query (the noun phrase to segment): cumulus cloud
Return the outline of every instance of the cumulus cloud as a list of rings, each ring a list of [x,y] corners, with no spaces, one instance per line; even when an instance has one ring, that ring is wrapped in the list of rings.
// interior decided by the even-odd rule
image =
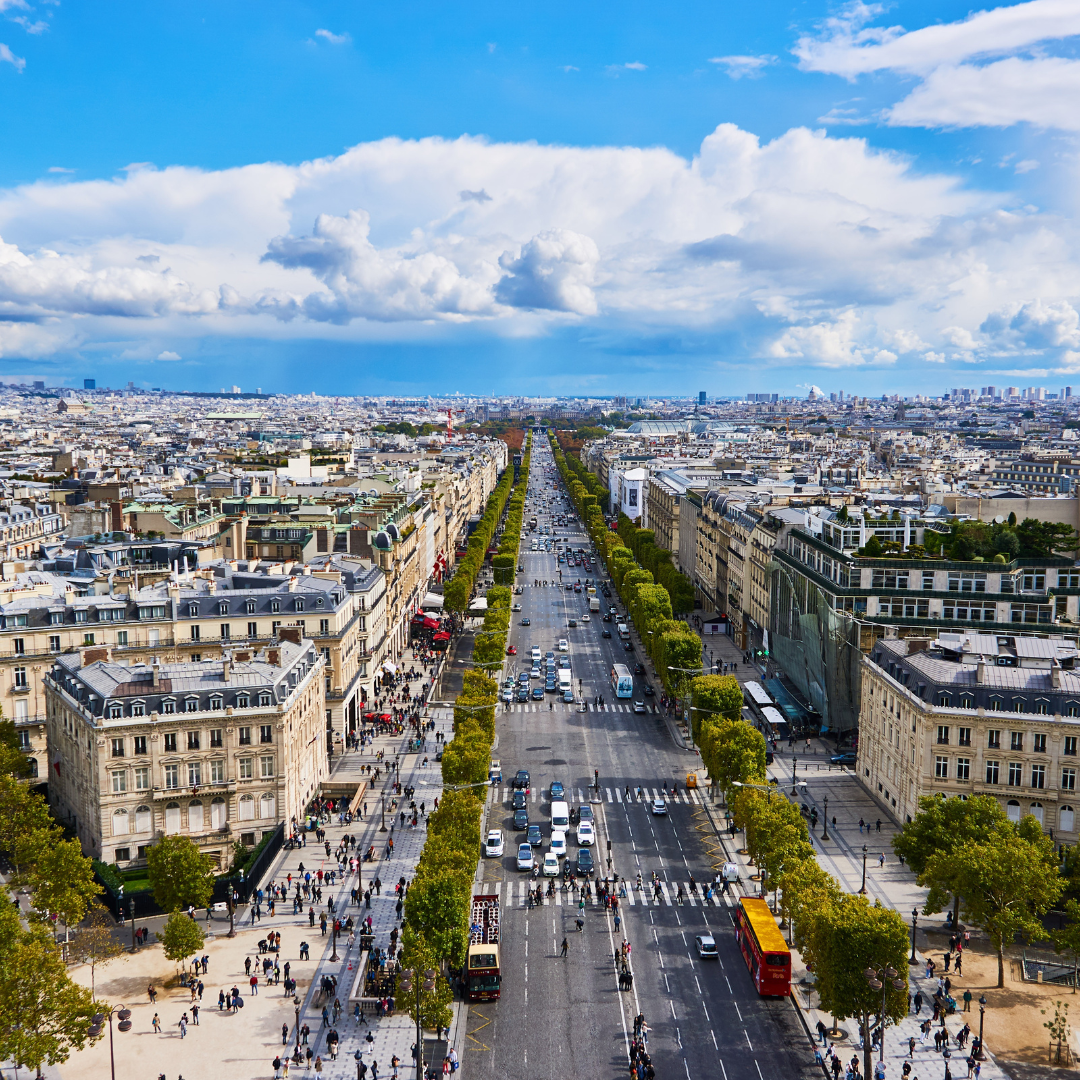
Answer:
[[[1067,57],[1045,55],[1048,49],[1080,34],[1080,7],[1072,0],[1037,0],[975,12],[963,19],[909,31],[899,26],[871,26],[887,6],[855,1],[820,25],[816,33],[800,36],[793,50],[803,70],[835,74],[851,80],[873,72],[890,71],[920,79],[919,84],[884,116],[893,125],[942,127],[1003,126],[1026,121],[1039,126],[1077,130],[1078,121],[1069,105],[1080,86],[1080,63]]]
[[[0,42],[0,62],[4,62],[12,64],[20,74],[25,69],[26,63],[25,59],[17,56],[13,53],[8,45]]]
[[[597,303],[592,288],[599,256],[597,246],[591,238],[570,231],[552,230],[540,234],[524,244],[516,258],[504,253],[499,265],[508,273],[498,283],[495,294],[499,302],[515,308],[546,310],[593,316],[597,311]]]
[[[710,58],[709,62],[722,67],[727,75],[733,79],[739,79],[743,77],[757,77],[764,73],[762,69],[777,61],[777,57],[770,55],[729,55]]]
[[[614,337],[669,330],[730,331],[753,362],[832,366],[890,364],[898,357],[1045,353],[1054,365],[1073,339],[1059,316],[1080,294],[1080,266],[1071,222],[1030,209],[1009,210],[1010,196],[980,192],[948,175],[921,174],[905,156],[875,150],[864,140],[796,128],[766,142],[732,124],[722,124],[689,159],[661,147],[576,147],[460,139],[380,140],[299,165],[260,164],[216,171],[140,168],[108,181],[45,180],[0,192],[0,319],[60,327],[37,344],[124,339],[144,332],[151,360],[179,335],[232,333],[365,339],[392,331],[397,338],[430,333],[422,324],[488,323],[497,332],[538,333],[569,318],[591,321]],[[990,311],[999,322],[977,334]]]
[[[351,35],[347,32],[336,34],[329,30],[320,28],[315,31],[315,36],[324,40],[333,45],[348,44],[352,41]]]
[[[619,73],[626,70],[635,71],[642,71],[647,70],[647,65],[639,61],[633,61],[620,64],[616,64],[608,65],[605,69],[609,75],[613,75],[617,77]]]
[[[156,359],[159,361],[177,361],[181,359],[181,355],[171,350],[164,350],[157,355]]]

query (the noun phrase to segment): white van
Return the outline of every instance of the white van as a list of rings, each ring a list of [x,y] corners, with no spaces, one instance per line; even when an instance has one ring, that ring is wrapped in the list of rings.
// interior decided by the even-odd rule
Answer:
[[[531,659],[534,665],[540,663],[542,656],[539,646],[533,646],[531,652]]]
[[[565,834],[569,827],[569,811],[567,801],[557,800],[552,802],[551,807],[551,827],[553,831],[560,831]]]

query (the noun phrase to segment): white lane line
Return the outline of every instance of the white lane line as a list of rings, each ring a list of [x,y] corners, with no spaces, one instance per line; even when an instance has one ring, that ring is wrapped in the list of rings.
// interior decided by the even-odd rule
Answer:
[[[747,1031],[744,1027],[744,1032],[743,1032],[751,1052],[753,1052],[753,1047]]]

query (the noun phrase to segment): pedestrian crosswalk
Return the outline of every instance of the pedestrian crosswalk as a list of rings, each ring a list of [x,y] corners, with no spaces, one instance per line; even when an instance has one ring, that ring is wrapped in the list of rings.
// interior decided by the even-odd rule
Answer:
[[[653,801],[664,800],[670,804],[702,805],[703,801],[695,789],[677,790],[674,795],[661,789],[649,788],[637,785],[629,785],[630,795],[626,795],[627,787],[603,787],[604,799],[607,803],[620,803],[650,805]],[[589,803],[595,794],[595,789],[566,788],[563,797],[565,801],[572,803]],[[491,788],[491,803],[510,802],[512,798],[513,788],[501,786]],[[528,801],[533,804],[543,799],[551,799],[546,793],[533,788],[528,795]]]
[[[736,898],[730,893],[723,893],[714,889],[710,898],[706,899],[703,891],[692,891],[689,882],[661,882],[651,885],[645,882],[640,886],[625,881],[617,893],[618,905],[617,910],[621,912],[628,908],[659,906],[724,907],[733,908]],[[496,895],[506,911],[528,907],[529,895],[539,885],[545,892],[547,879],[536,879],[525,876],[516,880],[482,882],[484,893]],[[580,893],[570,890],[563,892],[560,881],[556,886],[554,896],[544,896],[545,905],[576,908],[580,906]],[[602,901],[594,894],[585,901],[587,908],[602,906]]]
[[[503,711],[510,713],[529,713],[550,712],[568,708],[577,710],[581,706],[577,703],[571,704],[560,701],[546,701],[531,703],[502,703]],[[615,702],[607,703],[601,710],[591,703],[587,707],[587,711],[595,712],[624,713],[633,713],[633,705]],[[651,706],[646,706],[646,715],[654,714]],[[550,706],[554,704],[554,711]]]

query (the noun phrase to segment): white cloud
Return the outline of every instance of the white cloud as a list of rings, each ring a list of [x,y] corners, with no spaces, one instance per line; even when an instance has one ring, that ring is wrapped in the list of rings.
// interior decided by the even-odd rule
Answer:
[[[631,61],[633,62],[628,62],[623,65],[627,70],[642,71],[647,70],[647,65],[638,61]]]
[[[1014,169],[1015,173],[1020,174],[1024,174],[1039,168],[1040,164],[1037,160],[1027,159],[1017,163]]]
[[[886,10],[884,5],[854,2],[821,25],[817,34],[801,36],[793,50],[803,70],[831,73],[852,80],[863,74],[890,71],[920,79],[919,85],[884,115],[890,124],[901,126],[958,127],[969,126],[1007,126],[1021,122],[1070,130],[1080,127],[1072,104],[1080,87],[1080,61],[1044,54],[1048,46],[1080,35],[1080,6],[1073,0],[1033,0],[972,13],[965,19],[907,31],[901,26],[882,27],[869,25]]]
[[[761,75],[763,68],[777,61],[777,57],[769,55],[731,55],[710,58],[709,62],[721,66],[732,79],[738,79],[744,77],[756,77]]]
[[[500,266],[507,274],[496,285],[495,295],[499,302],[514,308],[560,311],[580,315],[595,315],[598,309],[592,286],[599,257],[597,246],[590,237],[563,230],[553,230],[539,234],[523,246],[516,258],[505,253],[500,259]]]
[[[560,68],[564,73],[575,72],[581,71],[579,67],[572,65],[564,65]]]
[[[642,71],[647,70],[647,65],[638,61],[634,61],[621,64],[616,64],[608,65],[605,70],[608,74],[617,77],[623,70],[638,71]]]
[[[874,151],[865,140],[795,129],[767,142],[725,123],[688,160],[662,147],[574,147],[463,139],[379,140],[320,160],[218,170],[133,168],[117,179],[57,183],[54,177],[0,193],[0,318],[53,328],[34,339],[39,349],[145,337],[151,360],[174,341],[204,334],[363,340],[393,333],[398,340],[431,334],[430,324],[481,323],[502,334],[535,334],[569,318],[590,321],[612,336],[729,329],[750,356],[775,364],[841,366],[895,363],[895,357],[987,356],[989,349],[1057,364],[1073,340],[1069,311],[1080,292],[1080,267],[1073,221],[1032,210],[1007,211],[1010,195],[981,193],[951,176],[919,174],[905,156]],[[993,332],[974,330],[996,312]]]
[[[315,36],[323,39],[332,45],[350,44],[352,40],[351,36],[347,31],[340,34],[336,34],[329,30],[320,28],[315,31]]]
[[[25,69],[26,63],[25,59],[16,56],[6,44],[0,42],[0,62],[4,62],[12,64],[20,73]]]
[[[495,42],[488,42],[487,45],[487,50],[490,55],[496,51],[497,45]]]
[[[833,126],[861,126],[872,122],[871,118],[861,115],[858,109],[834,107],[827,113],[819,117],[817,122]]]
[[[47,173],[56,174],[73,174],[76,170],[71,168],[56,166],[52,166],[47,169]]]
[[[26,32],[32,35],[40,35],[49,29],[48,24],[43,21],[32,21],[23,16],[13,16],[9,20],[23,27]]]
[[[165,350],[157,355],[156,359],[159,361],[178,361],[181,359],[181,355],[171,350]]]

